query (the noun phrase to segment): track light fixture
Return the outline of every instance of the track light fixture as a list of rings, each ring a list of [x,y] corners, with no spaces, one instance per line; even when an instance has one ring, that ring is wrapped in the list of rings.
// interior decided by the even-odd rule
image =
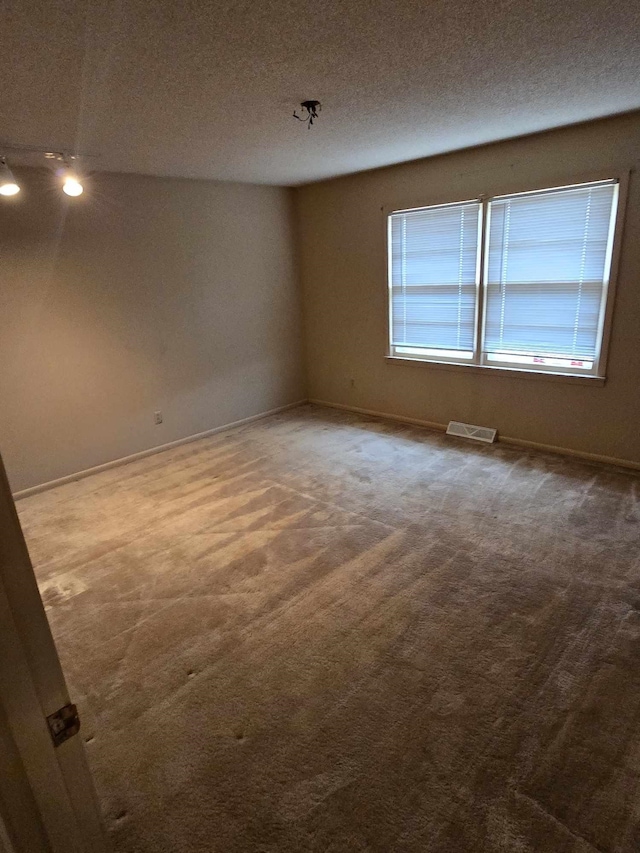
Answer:
[[[0,157],[0,195],[7,197],[13,196],[20,192],[20,187],[17,183],[10,169],[7,164],[5,156]]]
[[[56,174],[61,181],[61,188],[66,195],[72,197],[80,196],[84,192],[84,187],[75,163],[79,155],[31,146],[21,145],[0,141],[0,150],[15,152],[20,155],[44,155],[45,159],[54,161],[60,164],[60,168],[56,169]],[[0,154],[0,195],[7,196],[13,196],[20,192],[20,188],[6,162],[6,156]],[[96,156],[84,154],[81,156]]]
[[[83,193],[84,188],[77,171],[71,163],[77,159],[75,155],[70,155],[62,153],[48,151],[43,153],[46,159],[53,160],[60,162],[63,166],[56,172],[62,183],[62,190],[67,196],[76,197]]]
[[[321,109],[321,103],[317,100],[307,100],[300,103],[302,114],[300,117],[294,109],[293,115],[296,119],[307,123],[309,130],[318,116],[318,114]]]

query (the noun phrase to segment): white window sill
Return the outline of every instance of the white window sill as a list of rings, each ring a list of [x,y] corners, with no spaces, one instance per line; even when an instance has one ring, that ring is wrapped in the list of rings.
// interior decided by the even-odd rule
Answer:
[[[385,360],[391,364],[420,366],[440,370],[444,370],[468,372],[475,372],[479,375],[489,375],[508,378],[515,378],[540,379],[549,381],[588,385],[592,387],[605,386],[605,377],[558,373],[525,369],[497,367],[487,365],[469,364],[433,361],[421,359],[386,355]]]

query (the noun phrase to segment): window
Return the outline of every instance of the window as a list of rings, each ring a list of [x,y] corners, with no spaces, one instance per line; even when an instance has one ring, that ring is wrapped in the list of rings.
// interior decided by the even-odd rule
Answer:
[[[389,262],[390,355],[403,358],[598,377],[618,196],[618,181],[610,180],[561,188],[395,212],[388,217]]]

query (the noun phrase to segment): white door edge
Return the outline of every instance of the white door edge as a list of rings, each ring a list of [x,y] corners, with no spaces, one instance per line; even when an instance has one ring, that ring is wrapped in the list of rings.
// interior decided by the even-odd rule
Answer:
[[[3,466],[0,458],[0,707],[0,734],[7,744],[15,745],[17,759],[11,762],[8,794],[0,787],[0,816],[12,853],[40,853],[38,847],[49,853],[106,853],[107,845],[93,784],[81,739],[76,735],[58,748],[54,747],[45,717],[70,702],[69,696]],[[14,791],[23,791],[21,804],[14,796]],[[46,846],[33,838],[42,838],[42,832],[46,838]]]

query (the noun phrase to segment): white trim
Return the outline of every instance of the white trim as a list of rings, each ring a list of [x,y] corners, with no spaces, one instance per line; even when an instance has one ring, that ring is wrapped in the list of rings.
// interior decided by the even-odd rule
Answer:
[[[640,462],[633,461],[610,456],[582,451],[511,437],[504,436],[499,438],[499,441],[510,446],[526,448],[542,452],[571,457],[585,461],[625,468],[636,471],[640,471]]]
[[[69,703],[69,695],[3,466],[0,458],[0,563],[0,704],[4,712],[0,720],[3,742],[13,741],[21,769],[15,769],[16,797],[8,798],[5,790],[6,780],[2,783],[3,818],[13,835],[14,847],[39,853],[106,853],[107,845],[101,816],[81,737],[73,737],[58,749],[54,747],[45,717]]]
[[[403,190],[395,200],[388,200],[380,206],[385,217],[395,212],[464,203],[471,200],[486,200],[531,192],[535,193],[540,192],[540,181],[527,178],[502,164],[495,167],[488,176],[481,177],[480,170],[472,170],[464,173],[477,189],[470,200],[468,196],[452,201],[450,190],[446,185],[435,191],[431,188],[416,191],[412,190],[410,194]],[[631,168],[627,161],[617,163],[613,163],[606,167],[587,169],[569,173],[560,165],[554,176],[547,179],[552,188],[569,187],[581,184],[599,183],[611,180],[622,180],[623,176],[628,176]]]
[[[513,379],[518,378],[538,379],[564,382],[571,384],[584,384],[592,387],[605,386],[606,378],[589,374],[584,375],[564,373],[556,373],[551,370],[522,369],[515,367],[506,367],[483,364],[431,360],[397,356],[385,356],[385,361],[391,364],[419,366],[438,369],[452,370],[475,371],[477,376],[487,375]]]
[[[446,432],[447,425],[442,423],[434,422],[388,413],[342,404],[316,399],[309,399],[308,402],[315,405],[340,410],[347,411],[397,422],[405,423],[440,432]]]
[[[395,215],[400,215],[420,211],[427,209],[444,208],[455,206],[470,205],[474,205],[478,203],[478,198],[472,198],[459,201],[448,202],[424,206],[424,205],[408,208],[391,210],[387,215],[390,218]]]
[[[640,462],[556,446],[527,440],[504,436],[498,433],[497,441],[507,445],[525,448],[547,453],[575,458],[589,462],[611,465],[628,469],[640,471]],[[308,402],[319,406],[362,414],[400,423],[404,423],[440,432],[446,432],[447,425],[442,423],[428,421],[420,419],[362,408],[311,398]]]
[[[143,458],[208,437],[228,429],[239,427],[301,405],[307,402],[306,398],[232,422],[195,434],[141,451],[49,481],[13,493],[14,500],[19,500],[48,490],[113,468],[118,467]]]
[[[609,240],[608,277],[606,283],[606,290],[600,318],[601,326],[598,330],[599,339],[598,360],[598,368],[602,376],[606,373],[613,319],[621,253],[623,244],[627,202],[630,177],[630,170],[618,174],[618,180],[616,214],[612,219]]]
[[[549,194],[564,192],[568,190],[577,190],[586,187],[594,187],[600,185],[611,185],[617,183],[617,178],[610,178],[586,181],[582,181],[546,188],[546,187],[535,189],[492,196],[490,201],[497,201],[508,200],[512,198],[530,195]]]
[[[482,344],[484,337],[484,325],[485,309],[484,300],[486,276],[485,272],[486,262],[486,237],[488,229],[488,214],[489,208],[486,198],[480,197],[478,243],[476,265],[476,293],[475,302],[473,363],[477,363],[481,360]]]

